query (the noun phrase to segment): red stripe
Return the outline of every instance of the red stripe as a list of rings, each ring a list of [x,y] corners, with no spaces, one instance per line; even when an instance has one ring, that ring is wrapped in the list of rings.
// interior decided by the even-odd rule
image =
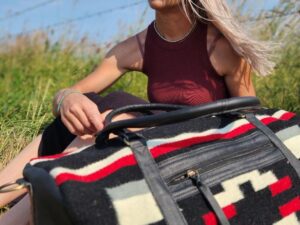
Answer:
[[[287,176],[283,178],[282,178],[276,182],[272,184],[269,187],[270,192],[271,190],[272,197],[273,197],[291,188],[292,187],[292,183],[290,178],[291,177]]]
[[[296,116],[296,114],[291,112],[287,112],[285,113],[278,119],[286,121],[289,120],[295,116]]]
[[[170,143],[163,144],[155,147],[151,149],[152,157],[156,158],[160,156],[171,152],[197,144],[213,141],[221,139],[231,139],[238,136],[243,134],[255,128],[254,127],[253,125],[248,123],[240,126],[233,130],[227,133],[221,134],[213,134],[205,136],[196,137],[190,138],[183,140],[177,141]],[[268,117],[261,120],[265,125],[266,125],[270,123],[276,121],[276,119],[272,117]]]
[[[150,150],[154,159],[162,155],[184,148],[188,147],[192,145],[216,140],[221,139],[230,139],[236,137],[249,131],[255,127],[253,125],[248,123],[237,128],[227,133],[221,134],[215,134],[199,137],[194,137],[183,140],[170,143],[163,144],[155,147]],[[83,182],[90,182],[101,179],[122,168],[128,166],[132,166],[136,165],[136,161],[134,160],[135,163],[127,164],[125,157],[123,157],[104,168],[91,174],[84,176],[80,176],[72,174],[67,173],[66,175],[62,174],[58,175],[56,179],[58,185],[70,180],[77,180]],[[272,122],[277,121],[277,119],[272,117],[268,117],[260,120],[266,125]],[[106,170],[110,172],[105,172],[106,168],[110,168],[115,168],[112,170],[108,169]],[[116,163],[119,167],[113,167]],[[134,158],[134,155],[129,156]],[[63,178],[59,178],[62,176]]]
[[[282,217],[285,217],[291,214],[292,213],[299,211],[300,211],[300,198],[299,196],[293,199],[289,202],[279,207],[279,210]]]
[[[126,167],[136,165],[136,160],[134,156],[132,155],[128,155],[130,156],[125,156],[113,162],[113,163],[106,167],[93,173],[86,176],[82,176],[70,173],[62,173],[57,176],[56,175],[55,181],[57,185],[60,185],[65,182],[70,180],[82,182],[92,182],[98,180],[100,180],[109,175],[124,167]]]
[[[210,135],[197,137],[194,137],[183,140],[177,141],[170,143],[163,144],[152,148],[151,151],[152,156],[155,158],[156,158],[160,156],[177,150],[188,147],[189,146],[200,143],[207,142],[219,139],[222,137],[222,134],[214,134]]]
[[[35,161],[33,160],[48,159],[57,159],[65,156],[69,154],[71,152],[64,152],[66,153],[62,153],[46,156],[42,156],[34,158],[31,159],[30,162]]]
[[[202,217],[203,220],[205,225],[218,225],[217,218],[214,212],[209,212],[205,214]],[[222,209],[227,219],[230,219],[237,215],[236,209],[234,205],[232,204],[227,206]]]

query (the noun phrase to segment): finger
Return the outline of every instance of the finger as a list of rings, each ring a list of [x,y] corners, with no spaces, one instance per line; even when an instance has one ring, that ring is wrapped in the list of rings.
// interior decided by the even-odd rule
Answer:
[[[91,124],[83,110],[80,108],[76,109],[78,110],[71,111],[71,112],[76,118],[83,126],[87,133],[88,134],[93,134],[97,131],[96,130],[92,124]]]
[[[86,135],[80,136],[80,139],[83,140],[91,140],[95,138],[95,136],[93,135],[88,134]]]
[[[61,119],[63,123],[69,131],[71,133],[75,135],[77,135],[76,132],[75,128],[73,126],[67,119],[62,112],[61,117]]]
[[[85,109],[85,112],[90,122],[94,127],[96,129],[96,133],[97,132],[103,129],[103,118],[97,107],[93,106],[94,107],[89,107],[89,110]]]
[[[88,133],[84,127],[78,119],[77,119],[75,115],[74,116],[71,112],[67,112],[65,113],[67,120],[68,118],[68,122],[71,123],[74,128],[77,135],[81,136]]]

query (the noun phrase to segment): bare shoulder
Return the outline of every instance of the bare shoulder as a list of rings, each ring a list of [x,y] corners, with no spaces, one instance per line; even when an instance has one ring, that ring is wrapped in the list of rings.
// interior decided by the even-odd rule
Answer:
[[[229,41],[222,35],[220,35],[220,31],[214,26],[209,24],[208,28],[208,32],[207,41],[208,49],[212,49],[209,56],[213,66],[218,73],[219,75],[223,76],[228,75],[233,73],[240,64],[241,62],[241,58],[236,52],[233,48]],[[217,37],[217,41],[215,43],[214,41]]]
[[[134,70],[141,71],[142,67],[143,58],[140,49],[137,38],[138,37],[141,42],[142,48],[144,48],[145,38],[146,40],[147,29],[146,29],[130,37],[114,46],[106,55],[106,58],[113,57],[115,56],[119,66],[127,70]]]

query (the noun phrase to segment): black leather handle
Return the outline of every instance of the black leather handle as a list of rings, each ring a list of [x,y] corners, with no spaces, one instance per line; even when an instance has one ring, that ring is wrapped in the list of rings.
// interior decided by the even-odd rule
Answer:
[[[118,115],[124,113],[133,112],[137,112],[142,113],[147,115],[151,115],[153,113],[149,112],[152,110],[165,111],[172,111],[185,108],[189,106],[183,105],[164,104],[156,103],[149,103],[147,104],[139,104],[126,106],[116,109],[112,111],[107,115],[105,119],[105,123],[106,125],[110,124],[113,118]]]
[[[96,140],[96,144],[100,144],[107,139],[110,133],[117,133],[126,128],[143,128],[156,126],[174,123],[198,117],[203,116],[209,116],[227,113],[236,111],[256,108],[260,106],[260,102],[258,98],[254,97],[233,97],[235,98],[224,99],[209,103],[198,105],[200,106],[187,106],[183,108],[168,112],[165,112],[158,114],[140,117],[132,119],[118,121],[106,124],[103,130],[97,135]],[[143,111],[143,106],[134,105],[132,106],[128,106],[124,111],[121,107],[117,112],[128,112],[132,109],[138,111],[134,109],[137,109]],[[151,105],[147,105],[147,110],[151,109]],[[154,109],[159,110],[159,108],[157,107]]]

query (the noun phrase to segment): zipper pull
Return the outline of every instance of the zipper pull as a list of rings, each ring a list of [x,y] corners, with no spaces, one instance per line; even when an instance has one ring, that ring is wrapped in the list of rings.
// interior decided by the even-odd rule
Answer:
[[[208,186],[201,181],[199,171],[197,170],[189,170],[186,172],[186,176],[192,180],[197,188],[198,188],[199,192],[202,193],[205,198],[215,213],[221,225],[230,225],[230,224],[223,211],[217,202],[213,195]]]
[[[191,170],[187,170],[186,175],[186,177],[191,179],[195,184],[199,189],[201,185],[201,182],[199,176],[199,172],[197,170],[189,169]]]

